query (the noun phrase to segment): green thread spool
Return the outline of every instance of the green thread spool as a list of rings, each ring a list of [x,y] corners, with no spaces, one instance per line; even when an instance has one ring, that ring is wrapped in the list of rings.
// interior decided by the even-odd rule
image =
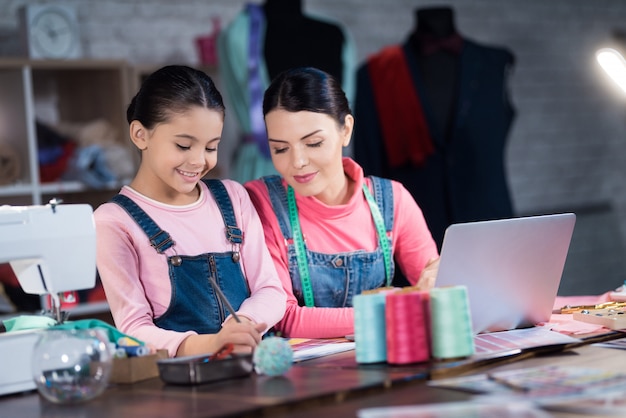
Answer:
[[[453,359],[467,357],[475,353],[473,333],[469,308],[469,301],[466,286],[449,286],[451,287],[434,288],[430,290],[432,347],[432,356],[436,359]]]

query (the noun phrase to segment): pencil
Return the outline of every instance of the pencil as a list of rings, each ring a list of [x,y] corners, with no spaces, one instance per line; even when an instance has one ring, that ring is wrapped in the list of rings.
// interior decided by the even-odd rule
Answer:
[[[492,381],[496,382],[506,387],[515,391],[528,392],[530,388],[520,383],[516,383],[513,381],[504,377],[495,376],[494,374],[487,374],[488,379]]]
[[[221,301],[231,313],[236,322],[241,323],[241,321],[230,303],[226,297],[223,293],[221,289],[216,282],[214,277],[212,276],[214,275],[209,275],[209,278],[210,282],[214,289],[218,297]]]

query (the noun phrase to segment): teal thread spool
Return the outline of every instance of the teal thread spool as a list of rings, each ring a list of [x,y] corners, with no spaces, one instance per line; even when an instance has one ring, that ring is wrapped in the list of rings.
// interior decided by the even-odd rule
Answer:
[[[465,286],[452,286],[440,288],[434,288],[430,290],[431,319],[432,355],[436,359],[451,359],[467,357],[474,354],[475,350],[467,290]]]
[[[372,293],[356,295],[353,299],[354,313],[354,319],[355,353],[357,363],[372,363],[385,362],[387,358],[386,345],[385,303],[385,292]]]

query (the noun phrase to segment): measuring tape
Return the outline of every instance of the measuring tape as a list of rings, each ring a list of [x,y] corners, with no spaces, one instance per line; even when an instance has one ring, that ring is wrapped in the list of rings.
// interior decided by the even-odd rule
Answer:
[[[310,307],[314,306],[313,292],[308,267],[308,261],[306,255],[306,249],[299,219],[294,190],[290,185],[287,189],[287,199],[290,223],[292,228],[293,235],[293,239],[304,298],[305,306]],[[385,267],[386,281],[386,285],[390,286],[392,278],[391,275],[391,248],[387,237],[383,219],[380,211],[374,199],[366,185],[363,183],[363,191],[371,211],[378,237],[379,244],[382,248]]]

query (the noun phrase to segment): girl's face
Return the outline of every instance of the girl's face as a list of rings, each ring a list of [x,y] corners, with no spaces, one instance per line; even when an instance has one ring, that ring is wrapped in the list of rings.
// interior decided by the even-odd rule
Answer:
[[[217,149],[223,129],[223,116],[221,112],[197,106],[189,109],[183,113],[173,114],[167,121],[148,131],[139,121],[132,121],[130,129],[131,139],[142,152],[141,165],[132,185],[136,190],[153,199],[168,204],[183,205],[195,202],[198,197],[197,182],[217,165]]]
[[[351,115],[346,116],[344,127],[338,125],[332,117],[326,114],[307,111],[291,112],[281,109],[277,109],[266,114],[265,119],[273,164],[278,172],[297,193],[304,196],[314,196],[326,204],[338,204],[342,197],[340,194],[345,186],[345,180],[342,159],[342,148],[349,144],[352,132],[353,119]]]

